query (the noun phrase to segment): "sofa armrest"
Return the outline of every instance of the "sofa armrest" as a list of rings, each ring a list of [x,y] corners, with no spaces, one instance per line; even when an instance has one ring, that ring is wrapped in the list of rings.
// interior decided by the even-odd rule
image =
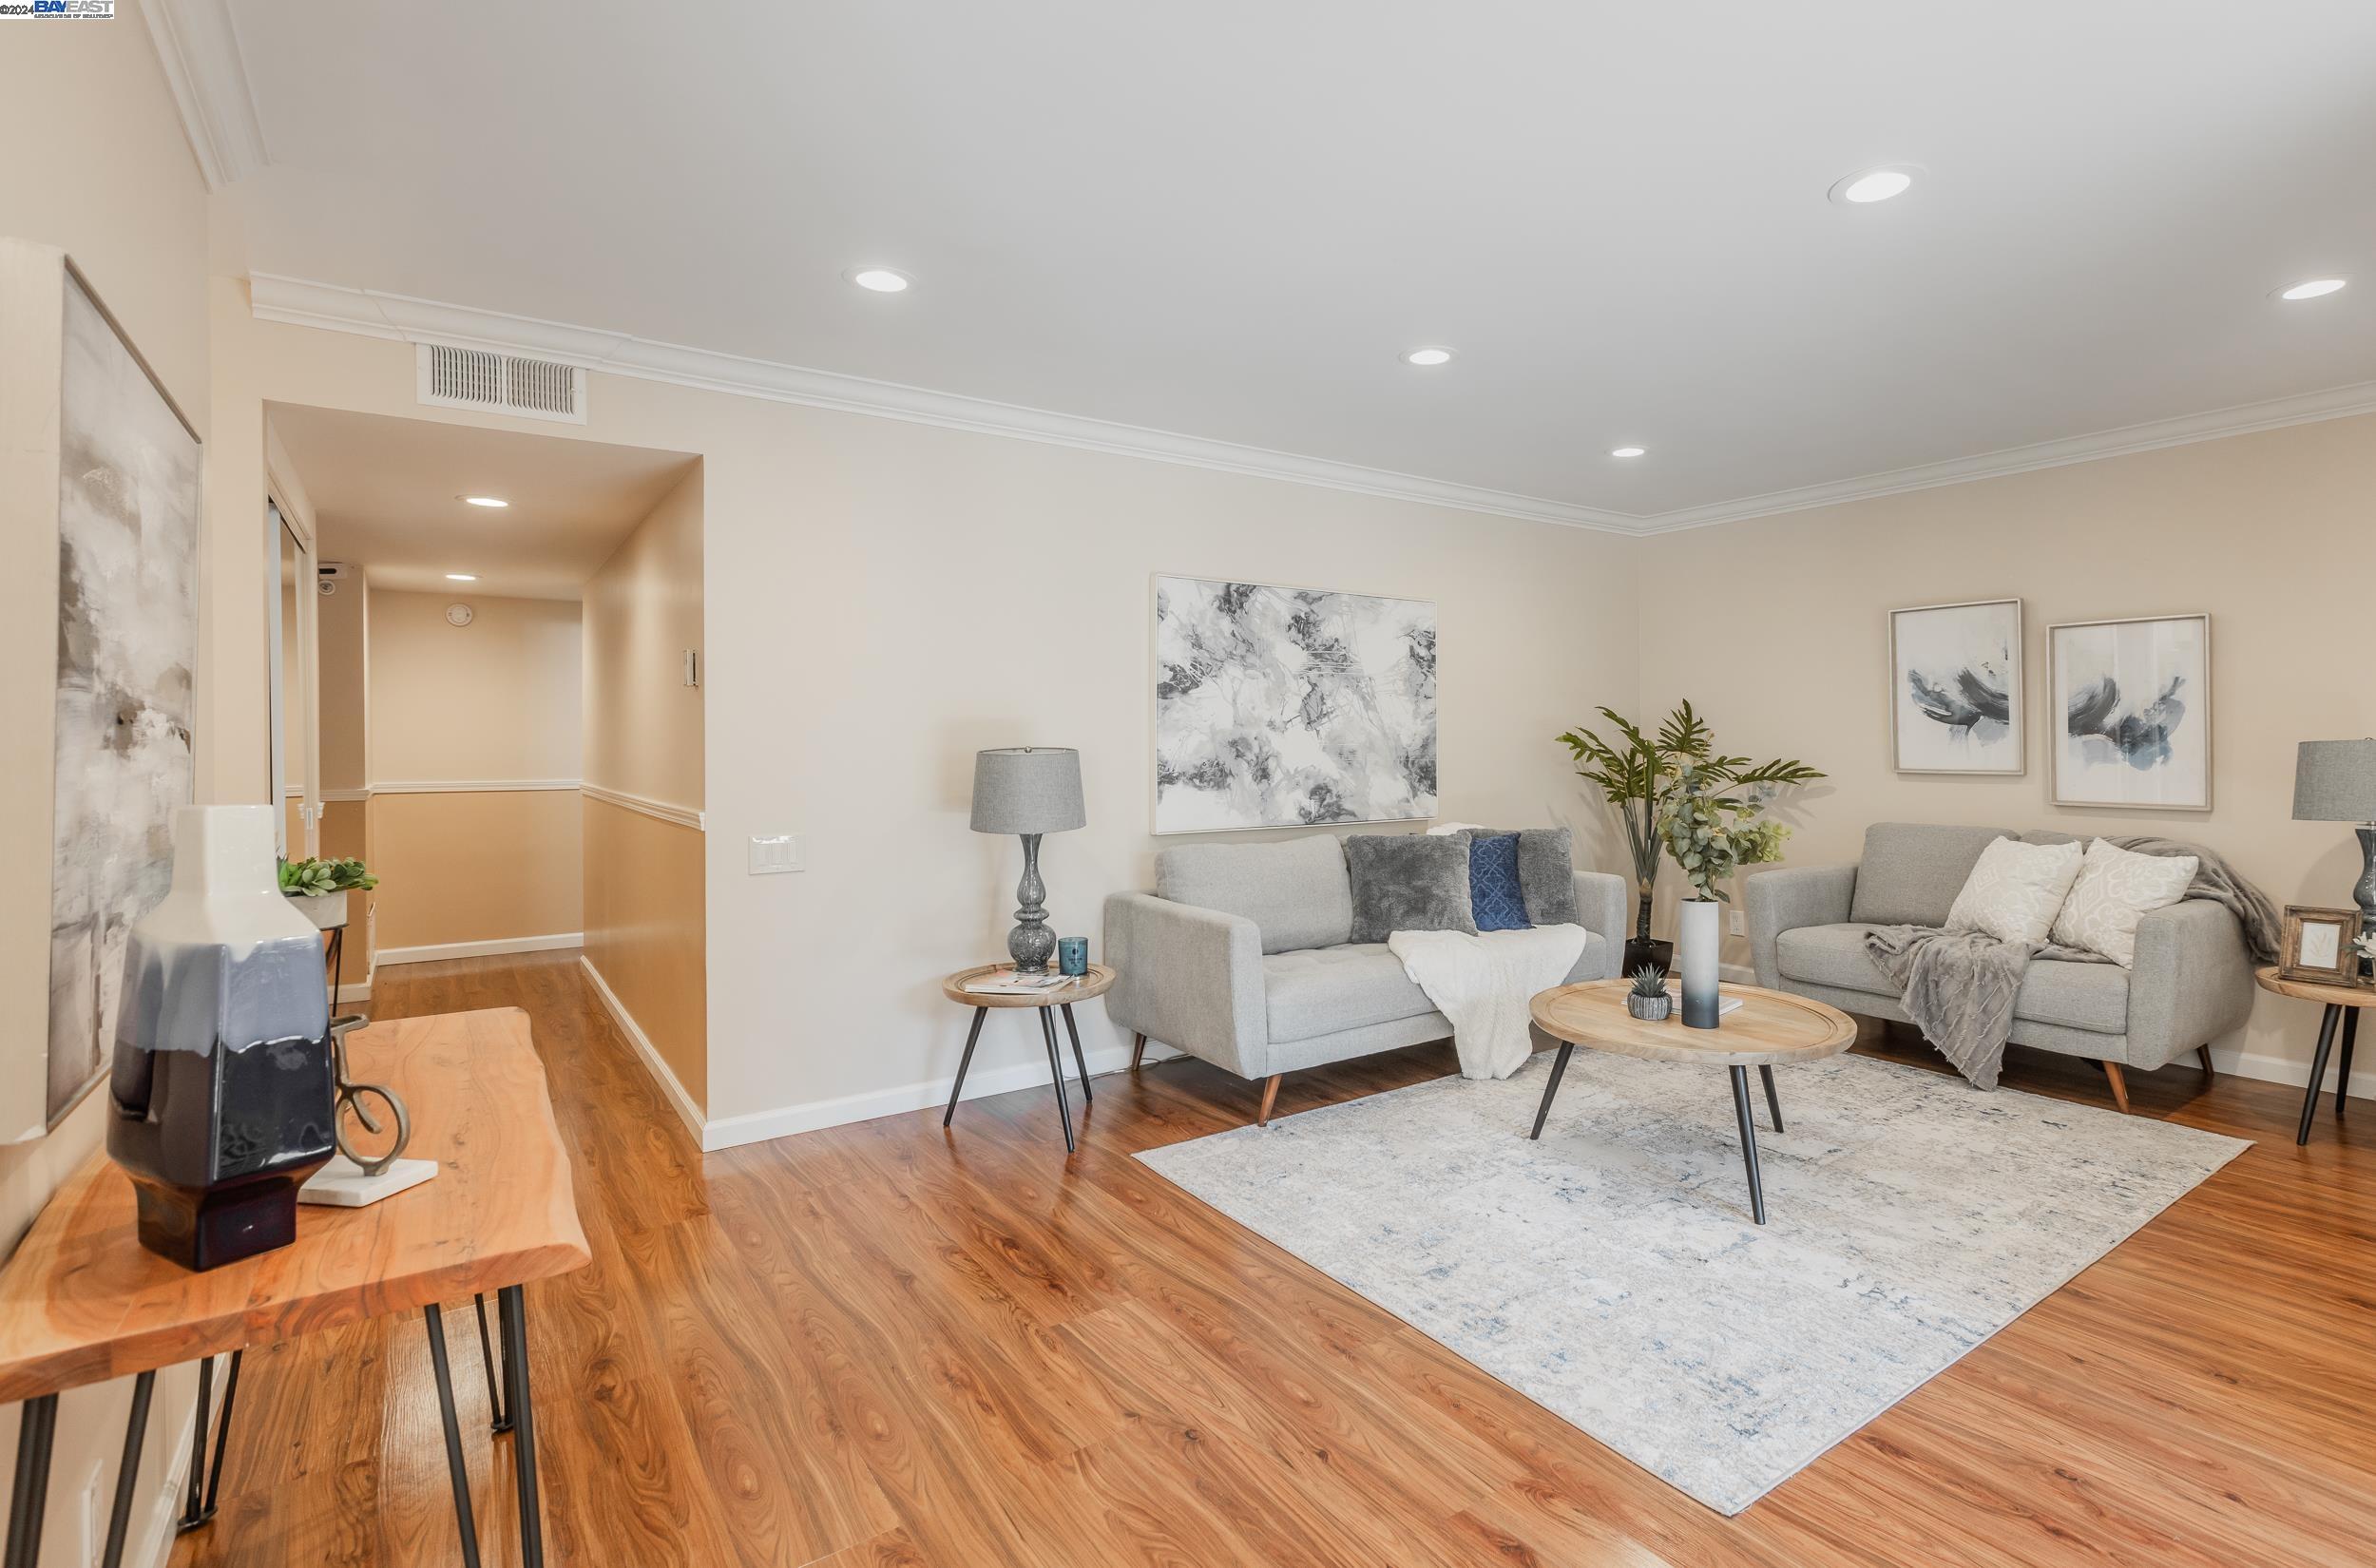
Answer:
[[[2126,1064],[2150,1071],[2244,1024],[2251,1010],[2256,993],[2251,964],[2240,924],[2226,908],[2211,900],[2188,899],[2145,914],[2138,923],[2130,983]]]
[[[1630,934],[1628,913],[1629,885],[1624,878],[1605,872],[1579,871],[1575,877],[1578,908],[1581,925],[1590,932],[1601,936],[1612,947],[1611,964],[1619,963],[1617,954]]]
[[[1259,926],[1245,917],[1159,898],[1146,891],[1111,894],[1104,904],[1104,958],[1119,973],[1105,999],[1107,1015],[1117,1024],[1249,1078],[1268,1076],[1267,1008]]]
[[[1857,870],[1854,864],[1845,866],[1785,868],[1750,874],[1741,884],[1757,985],[1771,989],[1782,985],[1777,957],[1777,942],[1782,931],[1806,927],[1841,924],[1849,921]]]

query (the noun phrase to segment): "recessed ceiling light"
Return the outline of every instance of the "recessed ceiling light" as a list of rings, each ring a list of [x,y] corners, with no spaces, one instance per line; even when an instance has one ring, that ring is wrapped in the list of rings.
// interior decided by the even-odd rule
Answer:
[[[1412,349],[1403,355],[1404,361],[1410,365],[1424,368],[1440,366],[1447,363],[1455,356],[1452,349],[1437,346],[1429,346]]]
[[[1645,449],[1638,446],[1622,446],[1611,449],[1610,456],[1618,458],[1632,458],[1645,455]]]
[[[2279,291],[2277,297],[2290,302],[2320,297],[2339,291],[2347,286],[2347,280],[2338,277],[2304,281]]]
[[[479,579],[474,574],[455,573],[448,573],[444,575],[448,581],[466,583],[475,582]]]
[[[860,288],[878,293],[893,294],[905,291],[910,287],[910,279],[904,274],[887,268],[864,268],[852,272],[849,276],[851,281]]]
[[[507,500],[490,496],[467,496],[460,498],[468,504],[476,507],[488,508],[507,508],[509,504]]]
[[[1828,192],[1829,199],[1837,204],[1867,204],[1886,201],[1900,195],[1910,187],[1919,169],[1914,165],[1898,164],[1872,168],[1846,176],[1834,182]]]

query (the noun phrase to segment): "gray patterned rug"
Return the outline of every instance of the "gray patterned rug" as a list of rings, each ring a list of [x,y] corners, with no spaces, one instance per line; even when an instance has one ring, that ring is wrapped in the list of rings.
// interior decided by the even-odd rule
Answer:
[[[2242,1152],[2244,1140],[2007,1090],[1981,1094],[1953,1077],[1852,1056],[1776,1070],[1787,1133],[1775,1135],[1756,1096],[1769,1225],[1752,1225],[1729,1084],[1722,1072],[1577,1051],[1540,1143],[1525,1138],[1549,1068],[1548,1053],[1500,1083],[1450,1078],[1160,1149],[1138,1157],[1190,1193],[1293,1252],[1712,1508],[1735,1514],[2018,1316]]]

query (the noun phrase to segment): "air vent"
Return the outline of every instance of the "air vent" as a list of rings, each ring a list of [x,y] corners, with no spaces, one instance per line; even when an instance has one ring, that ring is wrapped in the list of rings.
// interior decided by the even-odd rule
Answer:
[[[359,579],[359,568],[342,562],[321,562],[317,567],[317,584],[319,592],[323,597],[334,596],[341,583]]]
[[[478,350],[425,343],[419,347],[418,397],[422,404],[476,409],[532,418],[583,424],[586,421],[584,373],[581,369],[562,363]]]

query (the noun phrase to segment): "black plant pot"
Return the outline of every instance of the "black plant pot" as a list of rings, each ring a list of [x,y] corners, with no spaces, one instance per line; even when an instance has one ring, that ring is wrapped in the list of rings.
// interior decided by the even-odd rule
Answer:
[[[1662,972],[1671,972],[1675,944],[1669,941],[1636,937],[1628,940],[1624,947],[1620,973],[1630,975],[1646,964],[1653,966]]]

